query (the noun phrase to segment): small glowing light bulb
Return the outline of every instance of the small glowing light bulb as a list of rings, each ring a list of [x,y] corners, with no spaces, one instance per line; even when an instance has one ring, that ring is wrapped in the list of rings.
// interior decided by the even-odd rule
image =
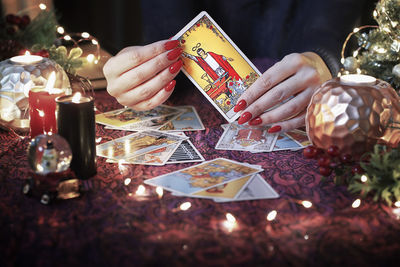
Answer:
[[[356,199],[352,204],[352,208],[358,208],[360,206],[361,202],[361,200],[360,199]]]
[[[81,35],[83,38],[89,38],[90,36],[90,34],[86,32],[82,32]]]
[[[191,203],[189,202],[185,202],[181,204],[180,207],[181,210],[184,211],[188,210],[191,206]]]
[[[366,175],[362,175],[360,178],[361,182],[365,183],[366,181],[367,183],[368,177]]]
[[[39,6],[39,7],[41,10],[45,10],[47,7],[44,3],[40,3]]]
[[[62,38],[64,38],[64,40],[69,41],[73,38],[70,37],[72,36],[66,35]]]
[[[398,208],[400,208],[400,201],[397,201],[393,204]]]
[[[127,178],[124,180],[124,183],[127,187],[131,182],[131,178]]]
[[[269,212],[267,216],[267,220],[270,221],[276,220],[275,219],[277,215],[277,211],[275,210],[273,210]]]
[[[60,34],[64,34],[65,31],[63,27],[59,26],[58,28],[57,26],[57,32]]]
[[[94,39],[91,41],[93,45],[97,45],[98,43],[98,41]]]
[[[156,187],[156,192],[159,198],[162,198],[163,194],[163,188],[159,186]]]
[[[302,205],[306,208],[311,208],[312,206],[312,202],[305,200],[303,202],[302,200]]]
[[[354,28],[353,31],[355,33],[357,33],[359,30],[359,28]]]
[[[145,195],[146,191],[146,189],[143,185],[139,185],[136,191],[136,195],[142,196]]]

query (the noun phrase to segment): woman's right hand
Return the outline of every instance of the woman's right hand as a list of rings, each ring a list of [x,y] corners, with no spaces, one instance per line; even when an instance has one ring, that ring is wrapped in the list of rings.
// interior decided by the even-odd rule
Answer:
[[[174,79],[181,68],[183,63],[179,58],[182,53],[182,49],[179,45],[179,40],[164,40],[144,46],[134,46],[125,48],[116,55],[108,60],[104,66],[103,70],[107,83],[107,90],[109,94],[115,97],[120,104],[127,106],[135,110],[149,110],[165,102],[172,93],[176,83]]]

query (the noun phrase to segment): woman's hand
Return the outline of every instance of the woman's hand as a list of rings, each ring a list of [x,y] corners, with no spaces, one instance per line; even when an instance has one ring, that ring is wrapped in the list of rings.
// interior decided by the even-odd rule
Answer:
[[[306,52],[301,54],[290,54],[286,56],[279,62],[274,65],[264,73],[243,93],[234,109],[234,112],[243,111],[237,123],[242,124],[249,122],[249,125],[263,125],[272,124],[269,133],[289,130],[305,125],[305,119],[306,109],[315,90],[324,82],[332,78],[329,70],[321,58],[316,53],[310,52]],[[281,103],[289,98],[289,100],[281,105]]]
[[[107,81],[107,91],[118,100],[118,102],[135,110],[149,110],[165,102],[172,93],[176,82],[174,78],[178,73],[182,66],[182,61],[178,59],[182,52],[182,48],[179,47],[179,40],[174,40],[170,41],[164,40],[144,46],[134,46],[125,48],[116,55],[108,60],[104,66],[103,71]]]

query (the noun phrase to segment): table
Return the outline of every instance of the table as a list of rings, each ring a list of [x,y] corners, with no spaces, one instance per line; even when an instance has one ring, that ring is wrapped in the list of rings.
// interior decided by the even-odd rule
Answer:
[[[248,152],[214,150],[215,146],[223,131],[220,125],[226,122],[223,118],[194,87],[188,87],[186,97],[174,97],[169,104],[179,105],[194,104],[207,130],[196,132],[186,132],[190,139],[207,160],[222,157],[252,164],[260,164],[265,170],[262,175],[280,195],[280,199],[237,202],[218,204],[208,200],[173,196],[167,191],[160,200],[153,187],[146,186],[147,196],[136,196],[137,187],[146,179],[190,166],[196,163],[168,165],[162,167],[135,165],[119,168],[118,164],[106,163],[104,158],[97,158],[97,175],[83,182],[85,194],[79,198],[60,202],[50,206],[41,205],[37,200],[23,196],[20,189],[28,174],[26,151],[28,140],[19,138],[10,132],[0,130],[0,266],[222,266],[397,266],[400,259],[400,210],[381,203],[375,203],[369,198],[361,201],[360,208],[351,208],[356,196],[348,193],[345,186],[335,186],[330,179],[323,183],[317,171],[316,161],[305,159],[301,151],[293,152],[288,151],[256,154]],[[105,90],[96,92],[96,106],[99,111],[107,111],[121,107]],[[102,142],[127,134],[120,131],[106,130],[97,124],[97,136],[102,138]],[[228,212],[235,216],[238,226],[230,233],[222,224]],[[178,209],[183,202],[191,202],[191,207],[185,211]],[[278,213],[273,221],[267,220],[267,215],[274,209]],[[305,199],[312,203],[312,208],[305,208],[301,203]],[[127,178],[132,178],[128,185]]]

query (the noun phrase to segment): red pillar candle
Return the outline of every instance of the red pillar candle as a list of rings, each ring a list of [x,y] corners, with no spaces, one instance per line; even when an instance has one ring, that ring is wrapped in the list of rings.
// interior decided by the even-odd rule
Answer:
[[[52,73],[49,78],[47,83],[46,88],[42,87],[36,87],[32,88],[29,92],[30,121],[30,135],[32,138],[40,134],[52,132],[53,133],[57,133],[56,108],[56,104],[55,99],[63,94],[63,90],[53,88],[55,80],[55,73]]]

